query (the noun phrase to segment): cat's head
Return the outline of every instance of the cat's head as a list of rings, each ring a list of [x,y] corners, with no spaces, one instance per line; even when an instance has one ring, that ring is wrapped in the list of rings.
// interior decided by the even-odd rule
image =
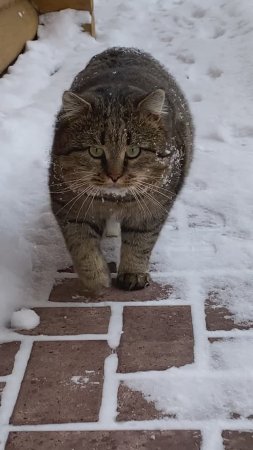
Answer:
[[[58,156],[58,162],[61,167],[61,172],[64,178],[75,192],[91,188],[99,195],[133,193],[137,195],[148,188],[149,184],[157,184],[165,173],[170,159],[170,143],[168,138],[169,132],[169,124],[165,93],[161,88],[146,94],[135,88],[117,89],[103,88],[79,94],[66,91],[63,96],[63,105],[58,118],[53,149],[54,154]]]

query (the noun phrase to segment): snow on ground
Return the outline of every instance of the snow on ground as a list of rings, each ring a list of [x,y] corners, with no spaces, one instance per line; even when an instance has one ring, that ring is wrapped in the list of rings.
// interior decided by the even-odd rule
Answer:
[[[167,376],[160,376],[154,383],[154,379],[128,381],[127,386],[132,389],[142,391],[146,399],[150,401],[154,401],[156,408],[166,414],[173,415],[180,420],[204,421],[208,420],[227,419],[232,419],[234,415],[247,418],[253,414],[253,380],[252,373],[243,377],[241,373],[228,378],[227,374],[206,373],[201,373],[197,374],[194,370],[190,374],[185,370],[187,366],[183,368],[173,368],[168,370]]]
[[[46,301],[57,268],[70,261],[50,210],[47,186],[47,173],[54,118],[59,107],[63,90],[69,87],[75,74],[83,68],[92,56],[108,47],[117,45],[138,47],[152,53],[174,74],[189,99],[196,125],[196,153],[190,176],[153,253],[152,270],[168,273],[168,279],[176,280],[184,290],[183,294],[192,305],[195,333],[195,365],[186,368],[172,369],[152,383],[147,380],[131,382],[131,387],[142,390],[147,398],[154,400],[160,409],[177,414],[179,418],[227,417],[234,412],[246,417],[252,413],[252,378],[243,370],[240,376],[236,373],[228,384],[224,375],[218,377],[220,367],[226,370],[240,369],[240,364],[252,371],[252,342],[249,338],[206,344],[201,333],[203,314],[203,302],[209,291],[221,290],[223,294],[218,296],[219,302],[230,310],[238,323],[253,321],[253,286],[252,277],[253,259],[252,154],[253,126],[252,122],[253,78],[252,45],[253,36],[251,0],[203,0],[199,2],[192,0],[128,0],[96,0],[97,41],[81,32],[82,12],[66,11],[44,16],[39,27],[39,40],[27,43],[27,50],[0,81],[0,127],[1,149],[0,182],[1,189],[0,278],[0,314],[2,326],[8,324],[14,308]],[[187,372],[192,371],[192,376],[185,381]],[[204,395],[205,402],[200,403]]]

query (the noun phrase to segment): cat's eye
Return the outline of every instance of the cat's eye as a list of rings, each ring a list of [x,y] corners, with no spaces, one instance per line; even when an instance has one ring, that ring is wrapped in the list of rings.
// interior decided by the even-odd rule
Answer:
[[[90,147],[89,150],[89,154],[94,158],[101,158],[103,156],[104,152],[102,148],[100,147]]]
[[[126,151],[126,156],[131,159],[136,158],[140,155],[141,151],[140,147],[129,147]]]

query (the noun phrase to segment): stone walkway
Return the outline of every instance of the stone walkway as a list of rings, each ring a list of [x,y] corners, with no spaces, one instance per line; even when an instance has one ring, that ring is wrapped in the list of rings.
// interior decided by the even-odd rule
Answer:
[[[179,367],[194,362],[201,350],[199,344],[194,346],[194,338],[201,332],[211,347],[214,340],[237,336],[238,330],[231,316],[224,308],[216,308],[215,298],[219,293],[211,293],[205,304],[204,324],[195,318],[198,313],[186,300],[179,297],[175,287],[157,281],[145,290],[136,292],[123,292],[114,287],[102,297],[88,301],[82,296],[76,275],[68,271],[59,274],[50,296],[50,303],[35,309],[40,317],[40,325],[30,332],[20,331],[15,341],[0,344],[0,389],[5,388],[5,403],[1,418],[2,427],[0,436],[3,450],[113,450],[139,449],[158,450],[192,450],[201,448],[219,450],[216,446],[211,447],[212,431],[207,432],[202,422],[178,421],[175,416],[166,416],[155,408],[154,403],[146,401],[140,392],[129,389],[123,381],[152,375],[150,371],[161,371],[173,366]],[[236,425],[236,417],[225,423],[223,431],[214,427],[213,431],[216,441],[227,450],[253,450],[253,436],[252,427],[242,429]]]

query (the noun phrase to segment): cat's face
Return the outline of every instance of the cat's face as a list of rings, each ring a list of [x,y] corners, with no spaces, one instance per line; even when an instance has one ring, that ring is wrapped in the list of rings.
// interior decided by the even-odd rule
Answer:
[[[147,190],[149,185],[157,185],[166,173],[170,157],[167,132],[162,116],[164,112],[164,91],[157,90],[137,104],[132,100],[112,102],[99,99],[89,102],[70,93],[65,94],[65,112],[63,112],[62,124],[57,132],[54,145],[55,153],[59,155],[58,159],[63,177],[74,192],[91,191],[97,195],[123,195],[127,193],[138,196],[143,191]]]

